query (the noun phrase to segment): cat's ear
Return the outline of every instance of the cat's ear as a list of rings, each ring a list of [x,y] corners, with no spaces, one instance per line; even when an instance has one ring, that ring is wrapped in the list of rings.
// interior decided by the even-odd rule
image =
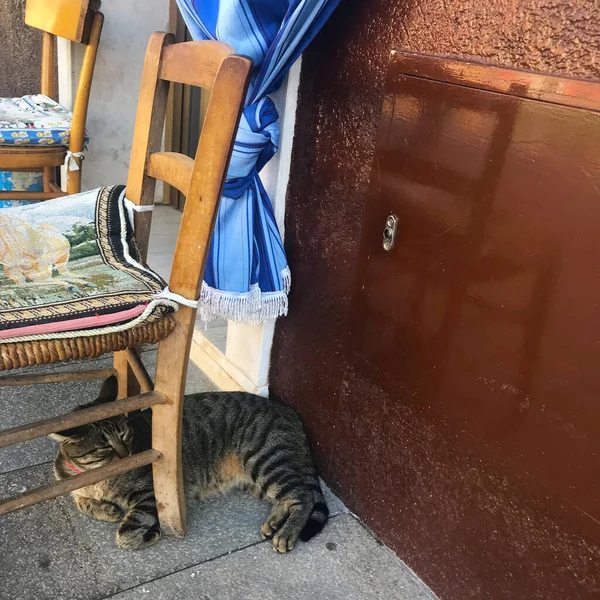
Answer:
[[[58,432],[49,434],[48,438],[49,437],[54,440],[61,443],[66,442],[70,442],[75,441],[81,438],[84,434],[81,427],[77,427],[75,428],[68,429]]]
[[[114,401],[117,399],[118,393],[118,381],[116,376],[112,375],[103,382],[98,398],[95,400],[94,404],[102,404]]]

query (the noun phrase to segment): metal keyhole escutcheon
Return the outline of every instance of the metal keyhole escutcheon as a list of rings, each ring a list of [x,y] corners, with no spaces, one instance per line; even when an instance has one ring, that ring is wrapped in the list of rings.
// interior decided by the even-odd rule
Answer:
[[[389,215],[386,219],[385,226],[383,232],[383,247],[385,251],[390,252],[394,247],[396,238],[398,219],[395,215]]]

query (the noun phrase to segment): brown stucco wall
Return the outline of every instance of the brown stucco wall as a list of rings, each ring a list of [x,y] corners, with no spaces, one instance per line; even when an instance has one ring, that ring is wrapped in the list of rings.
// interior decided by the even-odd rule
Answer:
[[[481,2],[477,0],[423,0],[413,4],[402,30],[391,33],[392,43],[416,52],[441,55],[448,54],[474,58],[507,66],[579,77],[600,77],[600,64],[598,57],[600,46],[600,9],[596,0],[497,0],[493,2]]]
[[[0,97],[14,97],[29,94],[39,93],[40,78],[41,42],[42,36],[41,32],[25,25],[24,20],[25,0],[0,0],[0,62]]]
[[[468,58],[506,66],[588,78],[600,78],[600,5],[594,0],[422,0],[345,0],[304,56],[296,132],[286,218],[286,247],[293,275],[289,317],[277,323],[270,378],[272,394],[297,407],[306,423],[322,473],[340,495],[443,599],[589,600],[600,597],[598,535],[583,535],[580,527],[557,516],[517,478],[508,481],[461,441],[457,430],[442,420],[432,420],[402,398],[402,390],[390,395],[352,366],[347,353],[352,289],[388,61],[391,49]],[[476,548],[474,542],[485,530],[490,537]]]

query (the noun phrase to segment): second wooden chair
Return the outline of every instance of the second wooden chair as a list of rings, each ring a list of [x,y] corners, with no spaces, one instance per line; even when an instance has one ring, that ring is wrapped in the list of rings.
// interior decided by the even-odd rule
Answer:
[[[43,191],[0,191],[0,200],[44,200],[66,195],[57,184],[56,169],[65,163],[67,180],[66,189],[68,195],[81,192],[82,156],[86,140],[85,128],[92,82],[104,17],[98,10],[100,5],[99,0],[27,0],[25,20],[26,24],[41,30],[43,34],[41,65],[41,94],[20,98],[0,99],[0,171],[23,171],[30,172],[43,171]],[[56,67],[55,56],[57,36],[86,45],[73,107],[72,115],[56,102],[57,96],[54,83]]]

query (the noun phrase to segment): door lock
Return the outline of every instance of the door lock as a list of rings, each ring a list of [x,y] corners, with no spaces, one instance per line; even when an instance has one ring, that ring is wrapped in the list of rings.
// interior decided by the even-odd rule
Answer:
[[[396,237],[397,232],[398,218],[392,214],[386,218],[385,226],[383,232],[383,247],[385,251],[390,252],[394,248]]]

